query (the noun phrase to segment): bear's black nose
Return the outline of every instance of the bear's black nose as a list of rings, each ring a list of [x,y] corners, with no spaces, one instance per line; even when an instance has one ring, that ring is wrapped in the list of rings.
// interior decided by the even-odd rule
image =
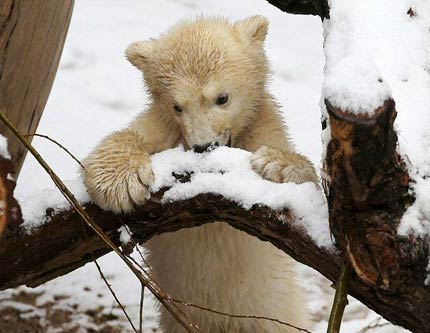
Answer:
[[[212,143],[208,143],[200,145],[194,145],[192,148],[194,152],[198,153],[202,153],[210,151],[215,147],[219,146],[219,143],[217,142],[210,142]]]

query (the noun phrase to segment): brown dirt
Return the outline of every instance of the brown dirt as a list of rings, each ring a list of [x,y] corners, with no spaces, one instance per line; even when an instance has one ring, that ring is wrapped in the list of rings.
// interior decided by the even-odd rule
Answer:
[[[8,298],[0,299],[0,333],[46,333],[49,328],[54,328],[57,332],[66,333],[76,333],[83,330],[89,333],[124,333],[129,331],[123,327],[125,326],[112,325],[108,322],[122,320],[114,314],[106,314],[103,307],[99,307],[95,309],[81,312],[78,304],[73,304],[70,310],[60,309],[55,307],[56,303],[52,302],[47,302],[41,305],[37,305],[37,298],[43,294],[22,291]],[[97,327],[97,331],[92,327],[84,328],[73,322],[76,314],[87,317],[85,321]],[[55,295],[55,301],[60,301],[68,299],[68,296],[62,295]],[[17,306],[13,306],[16,302]]]

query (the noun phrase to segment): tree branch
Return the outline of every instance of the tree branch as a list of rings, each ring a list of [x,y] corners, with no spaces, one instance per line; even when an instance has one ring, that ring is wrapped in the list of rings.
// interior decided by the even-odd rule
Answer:
[[[160,204],[164,191],[160,191],[154,195],[131,215],[119,216],[104,211],[92,204],[85,205],[85,210],[111,238],[116,244],[120,245],[118,230],[122,223],[128,225],[136,240],[143,242],[158,234],[220,221],[253,235],[264,241],[268,241],[301,262],[317,270],[333,282],[339,278],[341,260],[337,254],[318,248],[305,232],[294,223],[294,217],[288,210],[274,211],[266,207],[255,206],[249,210],[239,207],[233,202],[212,194],[202,194],[184,201]],[[87,227],[88,238],[85,237],[79,215],[70,209],[56,214],[47,210],[47,222],[29,235],[16,223],[7,229],[5,242],[0,250],[0,264],[2,268],[0,279],[0,289],[12,288],[23,284],[34,287],[77,268],[92,260],[91,251],[97,258],[111,251],[103,241]],[[402,324],[408,328],[421,328],[416,332],[423,332],[429,327],[430,313],[426,309],[430,300],[430,293],[428,288],[418,281],[402,289],[402,295],[377,288],[354,276],[350,282],[350,294],[357,298],[392,322]]]
[[[118,230],[125,223],[133,234],[133,238],[139,242],[144,242],[155,235],[218,221],[226,222],[236,228],[247,232],[263,240],[269,241],[286,252],[291,252],[296,259],[304,258],[306,262],[312,266],[324,264],[326,272],[337,279],[338,261],[333,266],[333,261],[328,252],[319,249],[307,235],[299,228],[294,227],[293,219],[289,211],[276,212],[266,207],[254,207],[248,211],[233,202],[212,194],[202,194],[188,200],[164,204],[160,203],[164,190],[152,195],[150,199],[129,216],[118,216],[102,210],[95,205],[89,204],[84,206],[86,211],[111,238],[116,244],[120,245]],[[24,284],[34,287],[53,278],[67,273],[91,261],[91,250],[98,257],[110,251],[106,246],[88,227],[86,231],[88,236],[86,241],[78,213],[70,210],[56,214],[48,210],[46,218],[49,222],[44,223],[41,227],[28,234],[18,226],[8,231],[6,235],[6,246],[0,253],[0,263],[3,272],[0,277],[0,290]],[[313,254],[318,252],[327,259],[322,261]],[[32,244],[23,248],[22,244]],[[38,255],[33,255],[36,248]]]
[[[276,7],[285,12],[292,14],[317,15],[321,17],[322,20],[329,17],[329,8],[327,0],[266,0],[271,4]]]

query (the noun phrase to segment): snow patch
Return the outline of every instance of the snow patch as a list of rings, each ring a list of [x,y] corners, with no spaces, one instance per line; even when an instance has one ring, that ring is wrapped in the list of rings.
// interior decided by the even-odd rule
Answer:
[[[46,212],[48,208],[53,209],[53,214],[70,208],[71,207],[69,203],[57,188],[50,188],[43,191],[37,196],[28,199],[21,203],[22,213],[24,222],[22,226],[29,234],[35,229],[39,227],[49,220],[50,216],[46,216]],[[65,181],[63,182],[69,189],[80,203],[83,204],[91,201],[88,193],[83,182],[83,178],[77,178],[73,180]]]
[[[120,242],[121,242],[122,246],[127,246],[131,241],[131,232],[127,225],[122,225],[118,230]]]
[[[161,202],[169,202],[189,199],[199,194],[206,193],[218,194],[237,203],[245,209],[249,209],[254,205],[262,205],[267,206],[275,210],[290,209],[296,218],[298,226],[304,228],[317,245],[332,250],[333,244],[331,240],[328,222],[328,212],[325,200],[320,190],[312,183],[297,184],[293,183],[287,183],[279,184],[262,179],[251,167],[250,160],[252,153],[236,148],[220,147],[208,153],[198,154],[191,151],[185,151],[183,147],[179,147],[161,152],[152,156],[152,167],[155,179],[150,189],[152,193],[166,187],[170,187],[164,194]],[[22,203],[24,221],[23,226],[28,233],[51,219],[45,215],[48,208],[53,209],[55,213],[68,209],[70,205],[57,188],[43,191],[40,195]],[[64,183],[81,203],[89,202],[90,198],[81,177]],[[121,236],[126,244],[129,240],[129,235],[126,230],[119,229]],[[180,178],[184,176],[190,178],[190,182],[183,182]]]
[[[427,272],[428,274],[424,282],[425,285],[428,286],[430,285],[430,258],[428,264],[427,268]]]
[[[333,245],[329,231],[327,205],[321,192],[313,183],[306,183],[302,184],[288,183],[279,184],[262,179],[260,175],[253,171],[250,164],[251,153],[237,148],[220,147],[208,153],[198,154],[191,151],[185,151],[182,146],[152,155],[152,163],[155,179],[154,183],[151,187],[151,191],[155,192],[164,187],[171,187],[165,193],[162,199],[163,202],[169,202],[188,199],[203,193],[211,193],[218,194],[237,203],[245,209],[249,209],[254,205],[262,205],[267,206],[275,210],[290,209],[297,218],[297,223],[305,229],[318,246],[331,249]],[[175,175],[185,175],[191,178],[189,182],[181,182]]]
[[[415,176],[416,182],[412,187],[412,190],[416,196],[416,200],[412,206],[408,208],[408,209],[403,216],[400,224],[398,230],[399,235],[405,236],[411,233],[418,235],[426,235],[430,234],[430,223],[429,219],[430,215],[430,207],[429,203],[430,195],[430,183],[427,179],[419,177],[418,175]]]
[[[344,58],[334,65],[327,68],[325,79],[323,85],[323,96],[334,106],[351,113],[371,115],[375,110],[383,105],[384,101],[391,97],[391,89],[383,79],[381,74],[373,62],[365,58],[354,56],[349,56]]]

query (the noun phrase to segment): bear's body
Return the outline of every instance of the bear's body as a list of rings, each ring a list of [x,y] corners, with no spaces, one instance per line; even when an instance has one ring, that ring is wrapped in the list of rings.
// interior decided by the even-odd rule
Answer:
[[[275,102],[267,91],[268,67],[263,48],[264,39],[267,32],[267,20],[259,15],[231,24],[220,18],[205,18],[179,23],[157,39],[131,44],[126,53],[130,62],[142,71],[152,100],[148,110],[137,117],[128,127],[105,138],[85,160],[85,183],[94,201],[103,208],[117,212],[128,212],[136,205],[143,203],[148,195],[148,186],[153,179],[149,155],[182,144],[197,151],[203,151],[210,145],[230,145],[253,152],[252,167],[265,178],[277,182],[295,182],[318,181],[313,166],[305,157],[294,152]],[[271,317],[299,326],[307,326],[307,317],[304,297],[295,281],[295,266],[292,260],[271,245],[221,223],[213,224],[161,235],[153,238],[147,244],[149,251],[148,261],[160,285],[174,298],[224,312],[235,314]],[[271,321],[252,319],[236,319],[186,307],[184,309],[203,332],[218,333],[250,332],[254,333],[296,332],[296,330]],[[165,333],[185,332],[182,327],[162,308],[161,325]]]

